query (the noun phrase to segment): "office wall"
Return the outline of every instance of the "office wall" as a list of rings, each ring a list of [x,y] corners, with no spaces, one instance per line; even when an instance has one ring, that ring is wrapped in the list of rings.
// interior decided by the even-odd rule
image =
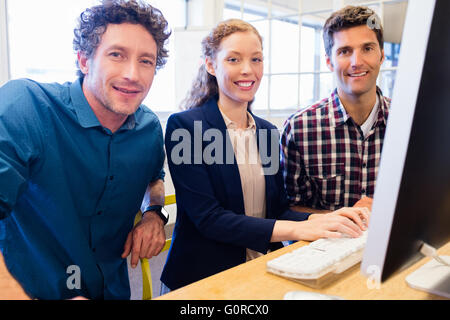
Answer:
[[[176,101],[181,102],[186,96],[202,62],[201,55],[201,40],[208,34],[210,27],[196,27],[195,28],[186,30],[186,29],[179,28],[174,30],[175,52],[174,52],[176,76],[175,79],[175,85]]]

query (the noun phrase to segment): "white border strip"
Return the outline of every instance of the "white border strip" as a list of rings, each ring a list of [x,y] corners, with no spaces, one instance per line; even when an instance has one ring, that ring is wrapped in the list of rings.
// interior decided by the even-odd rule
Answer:
[[[9,54],[8,32],[7,17],[7,7],[6,0],[0,0],[0,86],[6,83],[10,78]]]
[[[410,0],[408,6],[399,61],[399,65],[386,132],[375,192],[368,238],[361,267],[361,272],[375,281],[380,281],[382,273],[398,196],[408,145],[422,74],[435,5],[435,0]]]

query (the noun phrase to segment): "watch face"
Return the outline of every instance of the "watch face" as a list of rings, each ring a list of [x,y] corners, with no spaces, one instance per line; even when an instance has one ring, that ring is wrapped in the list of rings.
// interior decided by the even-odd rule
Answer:
[[[168,211],[164,208],[163,209],[162,207],[161,212],[168,220],[169,215]]]

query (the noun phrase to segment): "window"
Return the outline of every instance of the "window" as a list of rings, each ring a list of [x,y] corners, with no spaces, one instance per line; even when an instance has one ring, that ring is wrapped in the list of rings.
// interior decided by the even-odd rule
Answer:
[[[386,60],[380,73],[379,84],[386,96],[391,96],[394,84],[403,22],[408,0],[339,0],[198,0],[191,3],[216,1],[223,4],[222,19],[241,18],[253,24],[260,32],[264,40],[265,74],[253,107],[260,115],[277,115],[284,116],[325,96],[336,86],[333,77],[326,65],[322,37],[322,27],[327,17],[336,9],[333,5],[359,4],[363,5],[367,3],[378,12],[384,21],[385,33],[389,31],[385,44]],[[73,31],[78,15],[86,8],[98,3],[98,0],[6,0],[9,38],[9,72],[12,78],[28,77],[43,82],[60,82],[73,81],[75,77],[75,54],[72,47]],[[167,19],[172,33],[168,44],[169,58],[165,67],[158,71],[149,94],[144,103],[163,117],[172,112],[176,111],[179,103],[175,89],[188,85],[191,80],[185,80],[186,75],[180,74],[180,65],[175,69],[175,55],[179,55],[179,62],[184,63],[185,52],[175,52],[175,29],[184,29],[188,20],[193,20],[194,11],[198,15],[201,10],[189,10],[190,17],[186,20],[187,4],[186,0],[148,0],[148,2],[161,10]]]
[[[381,69],[378,84],[386,96],[392,96],[404,19],[406,11],[407,1],[380,0],[376,1],[348,0],[337,1],[325,0],[225,0],[224,4],[223,19],[240,18],[253,24],[262,35],[265,59],[265,74],[253,106],[254,110],[262,116],[283,117],[300,108],[305,107],[320,99],[329,95],[336,85],[334,77],[326,65],[325,52],[322,37],[322,29],[325,22],[332,12],[347,4],[360,5],[367,5],[375,11],[381,17],[385,31],[385,51],[386,59]],[[338,2],[339,8],[333,6]]]
[[[62,1],[54,0],[8,0],[7,5],[7,14],[9,38],[9,54],[11,78],[29,78],[43,82],[60,82],[73,81],[76,77],[76,68],[75,64],[76,56],[73,50],[73,30],[76,25],[76,21],[80,13],[86,8],[98,4],[97,0],[66,0]],[[173,60],[170,55],[174,53],[172,35],[168,42],[169,58],[165,67],[157,72],[149,95],[144,103],[155,111],[172,111],[175,104],[173,91],[175,86]],[[170,30],[180,26],[184,26],[185,20],[185,0],[174,0],[170,1],[158,0],[150,0],[149,3],[160,9],[169,23]]]

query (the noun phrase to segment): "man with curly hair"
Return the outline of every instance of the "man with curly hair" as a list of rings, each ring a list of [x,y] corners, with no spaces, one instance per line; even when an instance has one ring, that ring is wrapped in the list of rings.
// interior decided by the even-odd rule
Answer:
[[[323,34],[327,65],[334,75],[337,82],[337,87],[330,96],[294,113],[285,123],[281,140],[281,164],[283,169],[286,187],[291,206],[296,210],[320,213],[363,203],[370,208],[374,191],[391,99],[385,98],[376,83],[381,66],[385,59],[383,47],[383,30],[379,18],[373,10],[360,6],[348,6],[330,15],[324,26]]]
[[[141,104],[150,89],[155,72],[165,64],[168,54],[164,46],[170,34],[166,20],[158,9],[137,1],[110,0],[88,9],[80,15],[79,24],[75,30],[74,48],[77,53],[78,78],[76,82],[61,84],[45,84],[26,79],[10,81],[0,89],[0,247],[7,267],[30,297],[41,299],[65,299],[81,296],[93,299],[129,299],[130,291],[126,258],[131,252],[131,263],[134,268],[140,258],[149,258],[158,254],[165,243],[164,225],[168,220],[160,211],[164,204],[163,165],[164,161],[163,134],[157,115]],[[133,227],[134,218],[139,209],[144,213],[140,223]]]

